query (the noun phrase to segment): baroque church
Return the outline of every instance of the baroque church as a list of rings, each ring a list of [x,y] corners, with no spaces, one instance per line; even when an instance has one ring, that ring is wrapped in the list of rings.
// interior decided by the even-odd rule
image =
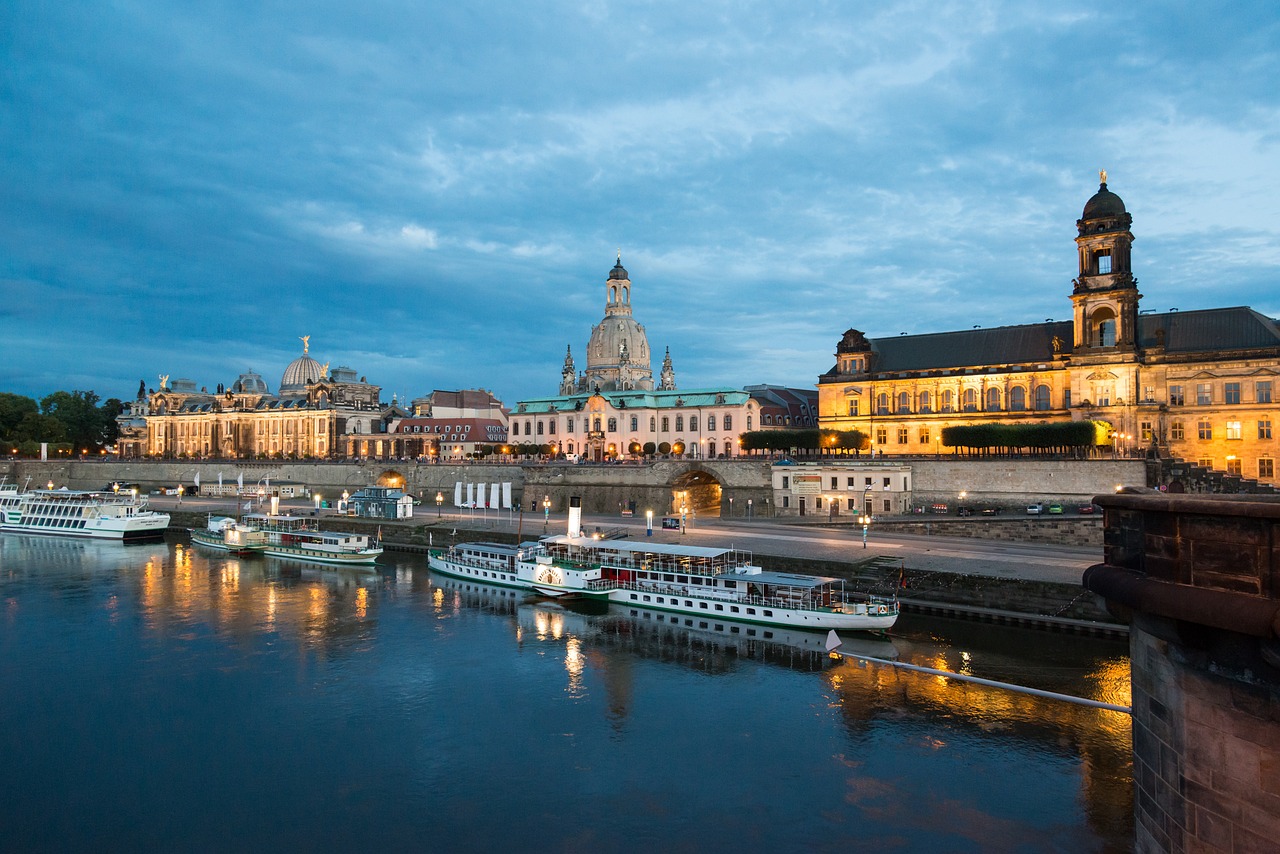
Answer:
[[[1078,276],[1071,283],[1072,320],[874,339],[855,329],[847,330],[836,347],[835,365],[818,379],[821,427],[858,430],[869,436],[876,453],[914,455],[941,452],[941,430],[950,425],[988,423],[1038,423],[1090,419],[1109,424],[1114,453],[1178,458],[1232,476],[1274,484],[1277,450],[1273,430],[1277,375],[1280,371],[1280,330],[1277,321],[1245,306],[1161,313],[1140,309],[1141,296],[1132,266],[1132,217],[1121,198],[1109,190],[1104,172],[1097,192],[1088,200],[1077,223]]]
[[[188,379],[177,379],[170,384],[168,375],[160,375],[158,389],[148,390],[143,383],[127,411],[119,417],[119,455],[124,458],[329,459],[356,455],[378,434],[385,433],[389,422],[406,414],[394,404],[387,408],[379,402],[381,389],[347,367],[330,368],[309,356],[309,336],[302,336],[303,353],[286,367],[276,392],[272,393],[263,377],[251,370],[243,373],[229,386],[218,385],[212,393]]]
[[[593,329],[586,348],[586,369],[577,374],[571,350],[565,356],[558,396],[520,400],[509,418],[509,442],[551,446],[553,455],[597,461],[658,454],[700,458],[736,457],[740,452],[738,435],[761,426],[762,402],[777,410],[775,388],[761,385],[758,396],[744,389],[722,388],[679,390],[668,347],[655,387],[650,358],[650,347],[645,328],[632,316],[632,283],[619,255],[605,282],[605,316]]]

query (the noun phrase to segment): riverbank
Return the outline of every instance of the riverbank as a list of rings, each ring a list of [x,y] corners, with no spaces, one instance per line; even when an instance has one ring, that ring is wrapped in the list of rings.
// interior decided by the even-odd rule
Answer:
[[[909,557],[897,558],[878,553],[854,560],[830,560],[803,554],[805,548],[790,538],[773,549],[757,545],[753,551],[763,565],[772,570],[832,576],[846,579],[851,589],[867,593],[898,596],[905,612],[936,614],[986,622],[1031,626],[1057,632],[1115,637],[1127,637],[1127,627],[1114,621],[1099,599],[1077,584],[1012,577],[1002,577],[912,567]],[[479,539],[492,542],[514,543],[540,536],[539,526],[531,523],[518,533],[464,518],[388,521],[324,515],[323,522],[325,529],[381,535],[388,550],[424,553],[431,547]],[[168,508],[173,527],[183,529],[205,526],[207,513]]]

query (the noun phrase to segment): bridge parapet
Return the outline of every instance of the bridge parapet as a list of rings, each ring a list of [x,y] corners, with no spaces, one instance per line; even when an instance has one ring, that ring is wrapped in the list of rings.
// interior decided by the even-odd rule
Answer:
[[[1280,501],[1256,496],[1174,496],[1136,490],[1094,499],[1105,509],[1105,562],[1085,571],[1084,586],[1105,597],[1113,612],[1130,620],[1136,829],[1135,850],[1142,852],[1201,850],[1270,850],[1280,836]]]

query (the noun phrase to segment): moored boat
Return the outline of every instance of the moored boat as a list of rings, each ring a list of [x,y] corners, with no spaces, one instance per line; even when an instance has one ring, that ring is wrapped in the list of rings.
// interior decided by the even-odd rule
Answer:
[[[267,537],[265,533],[249,525],[238,522],[233,518],[221,516],[210,516],[206,529],[191,529],[191,541],[198,545],[230,552],[234,554],[245,555],[265,552],[267,548]]]
[[[0,484],[0,531],[88,538],[127,540],[160,538],[169,525],[169,514],[149,509],[147,499],[132,492],[88,491],[62,489],[39,489],[21,492],[14,484]]]
[[[429,567],[445,575],[526,590],[555,598],[600,600],[649,610],[819,631],[885,631],[894,625],[899,611],[896,599],[868,596],[859,598],[846,594],[842,578],[767,571],[753,563],[749,553],[730,549],[624,540],[602,540],[579,536],[555,536],[516,545],[466,543],[430,551]]]
[[[263,553],[270,556],[294,558],[304,561],[356,566],[371,566],[383,552],[382,544],[366,535],[349,532],[324,531],[306,518],[286,515],[248,514],[241,519],[242,524],[262,533],[266,539]]]

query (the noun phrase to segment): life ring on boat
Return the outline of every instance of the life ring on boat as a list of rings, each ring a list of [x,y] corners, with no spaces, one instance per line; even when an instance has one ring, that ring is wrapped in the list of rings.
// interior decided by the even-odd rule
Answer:
[[[887,610],[886,606],[880,604],[877,608],[877,614],[886,614]]]

